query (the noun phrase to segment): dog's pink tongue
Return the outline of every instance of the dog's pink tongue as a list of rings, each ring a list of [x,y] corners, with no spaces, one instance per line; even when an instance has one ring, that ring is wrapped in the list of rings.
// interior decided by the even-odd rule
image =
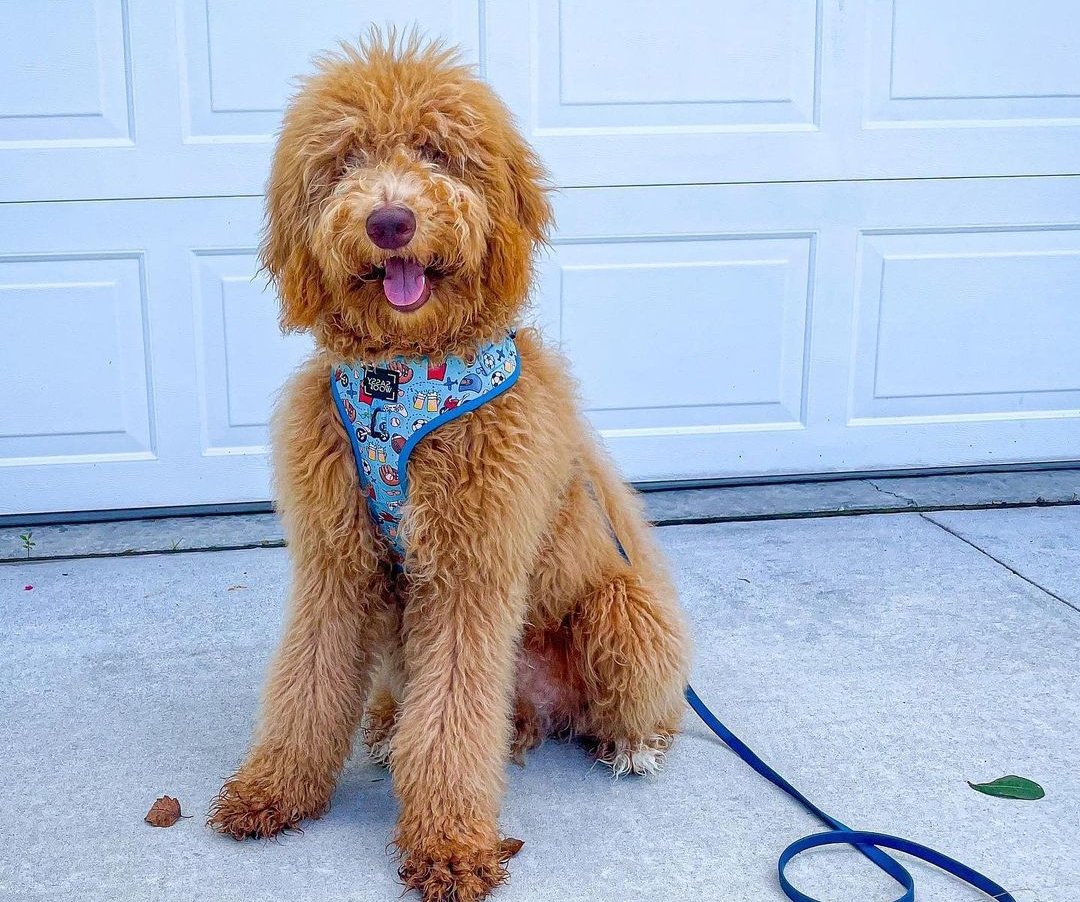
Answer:
[[[397,307],[406,307],[418,302],[426,286],[426,279],[423,267],[415,261],[397,257],[392,257],[385,261],[385,275],[383,281],[384,292],[388,302]]]

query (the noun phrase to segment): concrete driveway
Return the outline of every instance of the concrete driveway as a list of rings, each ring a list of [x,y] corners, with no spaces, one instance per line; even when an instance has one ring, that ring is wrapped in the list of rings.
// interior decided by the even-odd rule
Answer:
[[[856,827],[900,834],[939,848],[988,873],[1026,902],[1076,902],[1080,888],[1080,505],[672,526],[659,528],[696,634],[695,688],[731,728],[824,808]],[[0,570],[0,898],[16,900],[310,900],[316,902],[395,900],[402,894],[386,846],[396,811],[388,778],[357,753],[348,766],[327,817],[280,841],[236,843],[213,834],[202,822],[209,799],[245,751],[265,667],[280,626],[288,553],[280,547],[7,564]],[[526,841],[497,900],[533,900],[726,900],[779,902],[775,858],[789,841],[819,828],[815,822],[731,755],[689,714],[665,770],[658,778],[613,780],[577,747],[547,744],[522,769],[512,768],[501,826]],[[811,852],[791,872],[806,893],[838,902],[895,899],[898,889],[852,852]],[[1006,801],[974,793],[967,784],[1014,773],[1037,780],[1047,791],[1041,802]],[[982,897],[913,862],[920,902],[958,902]],[[169,829],[151,829],[141,819],[156,796],[177,795],[190,818]]]

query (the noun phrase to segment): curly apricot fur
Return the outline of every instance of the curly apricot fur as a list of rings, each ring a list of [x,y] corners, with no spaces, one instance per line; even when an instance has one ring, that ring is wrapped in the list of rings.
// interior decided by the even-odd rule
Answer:
[[[632,492],[624,485],[581,416],[565,362],[529,328],[517,333],[522,372],[515,386],[485,405],[440,427],[419,444],[408,461],[410,493],[400,526],[407,548],[406,577],[394,577],[359,490],[350,444],[329,398],[328,379],[334,363],[409,354],[445,355],[464,352],[520,323],[532,279],[532,260],[552,221],[540,164],[494,93],[443,46],[375,32],[365,43],[324,57],[287,110],[268,189],[263,261],[278,285],[283,327],[312,331],[318,349],[283,392],[273,426],[276,491],[294,565],[288,621],[269,676],[253,750],[210,809],[210,825],[233,836],[268,836],[324,812],[370,693],[369,742],[393,738],[389,763],[402,812],[393,838],[401,856],[401,878],[427,902],[479,900],[506,878],[507,846],[497,826],[516,713],[519,755],[549,734],[590,736],[596,748],[634,749],[678,730],[688,654],[685,626],[666,569]],[[408,205],[417,217],[416,235],[403,251],[434,269],[431,299],[416,312],[402,313],[387,303],[378,284],[360,278],[388,256],[365,237],[366,214],[383,201]],[[615,528],[631,560],[620,557],[608,526]]]

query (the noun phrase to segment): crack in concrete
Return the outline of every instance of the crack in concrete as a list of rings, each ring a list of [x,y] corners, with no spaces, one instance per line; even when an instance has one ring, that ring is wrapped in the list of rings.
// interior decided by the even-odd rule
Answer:
[[[1069,600],[1035,581],[1004,561],[953,529],[935,520],[922,511],[919,516],[927,522],[935,526],[969,546],[1005,569],[1025,582],[1074,611],[1080,614],[1080,605]]]
[[[915,499],[884,489],[871,479],[865,479],[864,481],[877,491],[882,494],[890,496],[899,500],[905,502],[906,506],[913,507],[917,507],[918,503]]]

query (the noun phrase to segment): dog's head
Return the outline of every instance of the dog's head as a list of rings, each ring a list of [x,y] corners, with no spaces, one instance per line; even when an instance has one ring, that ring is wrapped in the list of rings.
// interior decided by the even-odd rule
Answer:
[[[319,343],[345,358],[457,352],[494,336],[513,323],[527,297],[534,248],[543,241],[551,219],[540,162],[515,129],[508,110],[485,83],[444,46],[375,33],[365,43],[322,58],[286,111],[267,191],[268,218],[261,262],[275,279],[282,302],[281,323],[288,330],[313,330]]]

